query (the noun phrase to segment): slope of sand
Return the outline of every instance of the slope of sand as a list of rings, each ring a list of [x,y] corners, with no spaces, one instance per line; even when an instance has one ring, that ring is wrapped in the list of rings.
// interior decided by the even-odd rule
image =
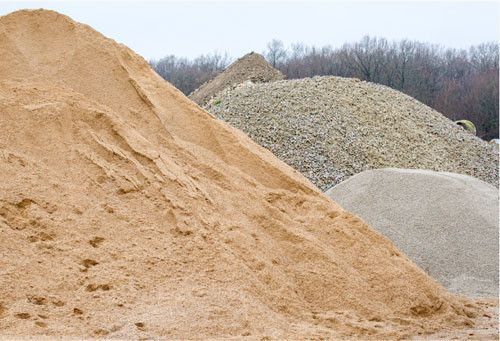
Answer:
[[[476,302],[483,309],[483,313],[476,319],[474,328],[468,327],[451,332],[442,332],[412,337],[412,339],[419,340],[483,340],[488,341],[495,340],[499,340],[499,303],[498,298],[494,299],[481,299]]]
[[[278,70],[274,68],[266,61],[264,57],[257,53],[252,52],[240,58],[229,66],[226,70],[201,86],[190,94],[189,98],[201,105],[206,104],[212,97],[226,88],[240,84],[246,81],[250,81],[255,83],[262,82],[269,82],[283,79],[284,75]]]
[[[498,297],[499,256],[499,215],[498,188],[472,177],[458,174],[423,170],[391,169],[367,170],[354,176],[325,192],[344,208],[357,215],[392,241],[418,265],[450,290],[464,295],[478,297]]]
[[[318,187],[325,191],[351,176],[365,170],[390,167],[428,169],[470,175],[498,187],[498,149],[468,132],[438,112],[409,96],[385,86],[353,79],[329,76],[271,82],[259,84],[245,83],[233,88],[228,88],[216,95],[205,107],[208,111],[246,133],[256,142],[271,151],[282,160],[301,172]]]
[[[482,309],[465,299],[451,295],[376,232],[323,195],[303,177],[236,130],[214,119],[152,71],[146,61],[125,47],[64,16],[51,11],[19,11],[0,18],[0,197],[0,335],[7,339],[17,336],[50,336],[136,338],[205,338],[209,337],[300,338],[310,337],[389,338],[453,330],[473,326]]]

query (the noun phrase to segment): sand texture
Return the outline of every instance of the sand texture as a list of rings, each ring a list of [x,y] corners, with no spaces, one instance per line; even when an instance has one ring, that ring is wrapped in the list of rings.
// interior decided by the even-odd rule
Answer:
[[[497,188],[477,179],[468,176],[450,173],[419,170],[393,169],[380,169],[367,171],[356,175],[327,191],[328,195],[346,209],[356,214],[388,238],[422,268],[451,291],[473,297],[498,297],[499,256],[499,205]]]
[[[247,82],[233,88],[229,88],[216,95],[205,107],[208,111],[248,134],[253,140],[271,151],[282,160],[301,172],[316,185],[325,191],[351,176],[365,170],[390,167],[429,169],[471,175],[498,187],[498,149],[468,132],[438,112],[411,97],[382,85],[339,77],[315,77],[311,78],[256,84]]]
[[[212,97],[226,88],[230,88],[247,81],[255,83],[275,81],[280,80],[284,78],[283,74],[278,70],[274,68],[266,61],[264,57],[257,53],[252,52],[235,61],[223,72],[211,80],[201,86],[190,94],[189,98],[201,105],[205,105]]]
[[[426,340],[430,341],[441,340],[485,340],[483,341],[499,340],[499,303],[498,298],[494,299],[477,299],[476,304],[483,308],[483,312],[480,317],[476,319],[476,323],[473,328],[468,327],[448,333],[450,332],[442,332],[412,337],[413,340]]]
[[[390,242],[360,220],[338,206],[303,177],[239,131],[212,117],[157,75],[143,58],[99,33],[54,11],[19,11],[0,18],[0,335],[4,338],[40,336],[177,339],[242,337],[261,338],[399,338],[473,327],[482,313],[481,307],[464,298],[455,297],[415,265]]]

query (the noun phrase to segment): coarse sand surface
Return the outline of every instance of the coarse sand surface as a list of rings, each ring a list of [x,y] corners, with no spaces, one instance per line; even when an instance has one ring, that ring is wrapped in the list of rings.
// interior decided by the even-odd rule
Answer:
[[[30,337],[192,339],[240,337],[276,339],[330,338],[367,339],[404,338],[438,332],[450,332],[476,326],[485,309],[468,299],[452,295],[413,263],[389,241],[353,215],[344,211],[303,177],[239,131],[212,117],[153,72],[146,61],[129,49],[55,11],[38,10],[16,12],[0,18],[0,332],[1,338]]]

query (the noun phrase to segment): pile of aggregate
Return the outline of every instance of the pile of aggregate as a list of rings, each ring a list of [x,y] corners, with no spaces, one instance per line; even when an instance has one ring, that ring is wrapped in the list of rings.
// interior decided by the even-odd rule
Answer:
[[[257,84],[248,81],[234,87],[227,88],[215,96],[205,107],[209,112],[248,134],[250,138],[271,151],[283,161],[298,170],[324,191],[353,175],[365,170],[388,167],[429,169],[469,175],[498,186],[498,149],[468,132],[441,114],[411,97],[388,87],[354,79],[335,77],[315,77],[296,80],[288,80]]]
[[[498,297],[499,273],[499,214],[498,188],[469,176],[451,173],[422,170],[394,169],[389,168],[364,171],[339,184],[325,193],[344,208],[357,215],[392,241],[418,265],[452,292],[473,297]]]
[[[158,76],[141,56],[88,27],[50,10],[18,11],[0,18],[0,296],[0,338],[11,340],[20,338],[201,339],[249,337],[253,339],[399,339],[431,333],[447,333],[476,326],[484,309],[471,300],[451,294],[405,256],[392,243],[356,217],[342,209],[301,175],[241,132],[216,119]]]
[[[284,77],[282,73],[273,67],[266,61],[264,57],[257,53],[252,52],[235,61],[223,72],[218,75],[213,79],[204,84],[190,94],[189,98],[200,105],[205,105],[213,96],[226,88],[240,84],[246,81],[250,81],[254,83],[265,82],[269,82],[283,79]]]

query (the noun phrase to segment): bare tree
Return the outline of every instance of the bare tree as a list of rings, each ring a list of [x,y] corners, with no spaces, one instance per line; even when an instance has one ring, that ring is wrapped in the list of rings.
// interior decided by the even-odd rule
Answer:
[[[389,42],[385,39],[366,36],[356,43],[344,44],[341,48],[307,46],[301,43],[292,44],[288,50],[280,40],[275,39],[268,43],[264,54],[269,63],[280,70],[289,78],[301,78],[319,75],[332,75],[357,78],[386,85],[399,90],[438,110],[451,119],[465,118],[475,123],[478,130],[478,135],[486,139],[498,137],[498,103],[499,44],[495,42],[485,43],[466,50],[446,49],[436,45],[406,40]],[[230,60],[228,55],[215,54],[203,55],[191,60],[176,57],[172,55],[151,63],[157,72],[185,93],[189,93],[225,69]]]
[[[269,62],[273,67],[277,67],[280,63],[284,61],[287,55],[287,52],[282,41],[275,39],[272,40],[272,41],[267,44],[267,49],[268,50],[264,51],[264,55]]]
[[[165,79],[173,84],[180,90],[186,94],[190,93],[207,81],[211,79],[224,70],[228,66],[230,59],[226,53],[222,54],[216,53],[199,56],[193,60],[189,60],[186,58],[179,58],[173,55],[167,56],[157,61],[153,60],[150,63],[157,73]]]

